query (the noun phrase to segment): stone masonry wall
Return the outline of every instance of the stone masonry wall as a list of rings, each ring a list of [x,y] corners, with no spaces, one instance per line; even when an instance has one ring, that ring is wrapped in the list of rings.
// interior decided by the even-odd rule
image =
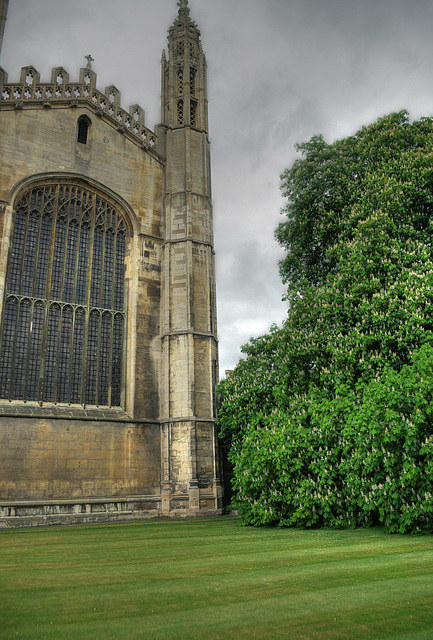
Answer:
[[[0,307],[3,300],[9,247],[13,225],[13,199],[19,194],[20,186],[35,178],[78,179],[114,199],[129,219],[131,228],[126,267],[128,300],[127,321],[126,415],[151,424],[140,424],[110,421],[109,414],[99,421],[67,419],[67,408],[57,408],[60,419],[0,415],[0,500],[43,500],[160,495],[161,456],[159,414],[160,338],[160,293],[163,205],[162,201],[164,161],[156,152],[142,147],[105,119],[96,115],[91,107],[54,104],[49,108],[34,104],[15,109],[11,104],[0,104],[0,229],[2,233],[2,249],[0,257]],[[77,121],[84,114],[91,120],[86,146],[77,142]],[[10,406],[11,411],[19,411],[18,404],[1,401],[0,409]]]
[[[108,122],[95,115],[90,108],[80,107],[75,108],[56,105],[49,109],[31,105],[18,110],[0,104],[0,198],[7,206],[0,208],[0,227],[3,231],[2,253],[0,257],[0,308],[2,303],[13,217],[10,198],[20,190],[16,186],[33,176],[79,176],[101,185],[124,205],[134,232],[129,248],[126,274],[129,300],[128,313],[126,396],[126,410],[137,418],[157,419],[159,411],[158,380],[160,363],[159,325],[162,230],[162,215],[163,165],[154,152],[148,152],[130,140]],[[87,145],[77,143],[77,120],[83,113],[91,119]]]
[[[87,422],[62,420],[2,417],[0,432],[0,449],[2,453],[2,467],[0,477],[0,496],[2,500],[25,500],[71,499],[141,495],[157,495],[160,491],[160,444],[159,425],[126,424],[113,422]]]

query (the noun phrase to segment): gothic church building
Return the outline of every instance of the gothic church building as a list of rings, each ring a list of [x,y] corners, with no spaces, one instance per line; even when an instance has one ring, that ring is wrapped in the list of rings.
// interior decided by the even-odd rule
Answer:
[[[22,68],[19,82],[12,82],[0,67],[0,527],[168,516],[195,516],[221,513],[221,492],[215,428],[215,385],[218,374],[214,262],[206,74],[206,64],[198,28],[191,18],[187,0],[182,0],[168,37],[168,53],[162,56],[161,123],[152,131],[145,126],[143,110],[137,104],[124,111],[115,85],[99,90],[91,58],[74,81],[63,67],[55,67],[47,83],[33,66]],[[9,0],[0,0],[0,47]]]

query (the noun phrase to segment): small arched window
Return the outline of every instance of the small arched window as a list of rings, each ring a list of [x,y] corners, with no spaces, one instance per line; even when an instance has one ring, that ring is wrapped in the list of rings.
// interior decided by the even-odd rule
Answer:
[[[87,144],[88,134],[89,128],[91,124],[90,119],[86,116],[81,116],[78,120],[78,125],[77,142],[83,144]]]

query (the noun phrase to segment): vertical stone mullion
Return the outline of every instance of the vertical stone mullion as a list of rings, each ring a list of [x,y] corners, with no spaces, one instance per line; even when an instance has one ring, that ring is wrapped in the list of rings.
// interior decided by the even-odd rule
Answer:
[[[109,342],[109,361],[108,384],[108,404],[111,408],[112,402],[112,370],[113,350],[114,328],[114,320],[115,314],[111,313],[110,339]],[[122,367],[122,376],[123,374],[123,365]]]
[[[97,349],[97,360],[96,364],[95,387],[95,404],[99,406],[99,383],[100,377],[101,355],[101,343],[102,321],[103,315],[100,311],[98,314],[99,321],[98,319]]]
[[[54,381],[54,402],[56,403],[58,400],[58,377],[60,354],[61,337],[64,305],[59,305],[59,314],[58,325],[57,340],[56,349],[55,368],[54,377],[53,375]]]
[[[80,400],[82,405],[85,406],[86,404],[86,381],[87,365],[88,343],[88,339],[90,316],[90,310],[88,306],[84,306],[85,315],[84,328],[83,351],[82,360],[81,383],[81,389]]]
[[[69,347],[70,357],[68,371],[68,389],[67,398],[68,404],[71,404],[72,382],[72,370],[74,359],[74,341],[75,327],[76,307],[71,305],[72,311],[72,323],[71,330],[70,343]]]
[[[129,296],[129,281],[124,280],[124,309],[127,309],[123,313],[123,333],[122,356],[122,360],[121,387],[120,400],[121,406],[125,407],[126,401],[126,390],[127,362],[127,342],[128,332],[127,328],[128,312],[128,308],[126,302]],[[114,335],[113,338],[114,341]]]

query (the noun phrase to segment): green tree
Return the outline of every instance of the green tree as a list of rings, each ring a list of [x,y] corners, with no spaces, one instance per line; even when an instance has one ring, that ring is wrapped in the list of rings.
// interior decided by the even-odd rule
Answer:
[[[433,389],[433,375],[428,375],[433,355],[433,262],[431,253],[433,226],[433,120],[424,118],[411,124],[406,111],[383,118],[351,137],[329,145],[319,136],[298,147],[304,156],[282,175],[286,218],[275,233],[287,254],[280,266],[283,279],[288,285],[289,312],[285,325],[243,347],[246,357],[219,389],[223,400],[218,420],[235,469],[236,506],[244,523],[296,526],[351,526],[382,523],[392,531],[433,530],[430,517],[432,487],[430,435],[433,431],[429,406]],[[398,495],[405,496],[399,507]]]

